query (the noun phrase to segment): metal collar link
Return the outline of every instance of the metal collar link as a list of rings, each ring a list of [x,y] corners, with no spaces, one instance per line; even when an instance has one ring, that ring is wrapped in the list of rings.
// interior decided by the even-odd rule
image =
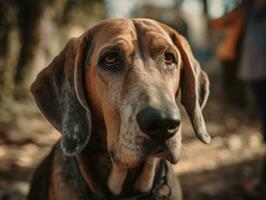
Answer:
[[[169,186],[167,178],[168,174],[168,169],[167,165],[165,161],[161,161],[161,166],[163,166],[162,174],[163,173],[164,173],[163,176],[158,176],[160,177],[158,183],[155,182],[154,186],[152,190],[153,196],[154,196],[156,200],[169,200],[170,197],[172,193],[171,187]]]

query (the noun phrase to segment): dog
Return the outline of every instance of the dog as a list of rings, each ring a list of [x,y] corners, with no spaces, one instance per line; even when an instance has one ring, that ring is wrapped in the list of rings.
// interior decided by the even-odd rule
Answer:
[[[211,139],[207,132],[202,112],[209,95],[209,81],[208,77],[194,57],[186,39],[174,30],[166,25],[151,19],[133,18],[135,19],[111,19],[105,20],[94,26],[79,37],[70,40],[58,56],[44,69],[40,72],[31,87],[31,91],[40,110],[44,116],[61,134],[60,140],[56,143],[48,156],[36,170],[32,180],[28,199],[70,200],[81,199],[122,199],[177,200],[182,199],[182,194],[178,180],[173,172],[172,165],[178,162],[181,145],[181,118],[178,104],[179,100],[185,108],[197,136],[203,143],[209,143]]]

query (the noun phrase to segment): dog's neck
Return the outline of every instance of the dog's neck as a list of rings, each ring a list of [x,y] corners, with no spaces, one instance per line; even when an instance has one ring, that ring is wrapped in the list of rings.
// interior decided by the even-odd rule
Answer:
[[[92,191],[99,194],[107,194],[111,192],[114,195],[122,195],[131,194],[137,191],[140,192],[149,192],[152,188],[159,160],[158,158],[150,158],[146,160],[143,164],[135,168],[129,169],[123,169],[118,166],[112,162],[109,152],[107,148],[106,134],[105,127],[98,124],[94,129],[90,140],[84,151],[77,156],[82,176]]]
[[[107,184],[109,189],[112,193],[116,195],[120,195],[122,192],[124,183],[126,183],[126,178],[130,176],[131,175],[128,175],[133,173],[133,177],[131,177],[131,179],[133,178],[133,182],[129,183],[128,187],[141,192],[149,192],[152,188],[155,175],[156,168],[158,161],[158,159],[154,158],[150,158],[145,161],[145,162],[140,169],[122,169],[114,163],[112,164],[112,168],[108,179],[108,183]],[[137,173],[133,172],[137,170]]]

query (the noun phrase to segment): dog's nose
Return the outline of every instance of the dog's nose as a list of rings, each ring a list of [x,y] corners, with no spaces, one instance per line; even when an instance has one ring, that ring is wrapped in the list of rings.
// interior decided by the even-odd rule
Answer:
[[[157,109],[151,107],[147,107],[140,111],[137,115],[137,121],[142,132],[143,132],[148,135],[153,139],[161,139],[165,140],[171,137],[176,133],[178,128],[180,124],[180,116],[179,112],[175,109],[168,110],[167,112],[163,112]]]

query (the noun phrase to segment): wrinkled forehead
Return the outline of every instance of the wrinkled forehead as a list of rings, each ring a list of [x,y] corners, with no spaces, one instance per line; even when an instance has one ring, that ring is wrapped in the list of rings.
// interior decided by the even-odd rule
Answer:
[[[112,20],[106,20],[99,24],[95,27],[94,40],[95,47],[103,46],[111,43],[115,43],[121,41],[125,41],[131,42],[135,40],[136,40],[137,36],[135,30],[133,22],[130,20],[118,19],[114,19]]]
[[[141,42],[142,46],[138,48],[146,48],[148,47],[154,49],[160,48],[163,46],[171,45],[172,43],[170,38],[166,32],[158,23],[152,20],[144,19],[113,19],[107,20],[102,22],[95,27],[95,33],[93,38],[94,50],[99,51],[106,48],[110,48],[114,46],[119,46],[124,49],[125,49],[129,52],[134,50]]]

